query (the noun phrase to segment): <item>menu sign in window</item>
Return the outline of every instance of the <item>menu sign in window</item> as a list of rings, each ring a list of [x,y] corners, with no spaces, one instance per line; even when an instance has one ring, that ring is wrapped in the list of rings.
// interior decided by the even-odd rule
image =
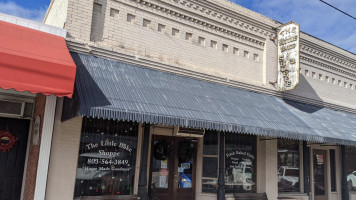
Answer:
[[[226,193],[251,193],[255,192],[256,174],[256,137],[249,135],[244,135],[233,133],[226,133],[225,137],[225,181]]]
[[[126,122],[100,119],[84,118],[83,120],[83,124],[76,176],[75,197],[86,196],[117,195],[133,195],[133,188],[135,169],[137,142],[137,123],[131,122]]]
[[[279,30],[277,34],[278,42],[278,52],[277,61],[278,65],[277,84],[277,88],[281,91],[293,90],[297,86],[299,82],[299,68],[300,55],[299,57],[300,33],[299,35],[300,30],[299,25],[294,22],[290,22],[283,25]]]

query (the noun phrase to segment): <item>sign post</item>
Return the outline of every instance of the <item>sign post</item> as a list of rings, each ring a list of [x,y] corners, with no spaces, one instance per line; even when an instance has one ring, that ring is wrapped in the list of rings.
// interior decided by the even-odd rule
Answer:
[[[278,52],[277,61],[278,65],[277,78],[277,88],[281,91],[293,90],[298,85],[299,81],[300,65],[299,60],[300,62],[300,54],[299,50],[300,46],[300,30],[299,25],[294,22],[290,22],[283,25],[280,29],[277,34],[278,44]]]

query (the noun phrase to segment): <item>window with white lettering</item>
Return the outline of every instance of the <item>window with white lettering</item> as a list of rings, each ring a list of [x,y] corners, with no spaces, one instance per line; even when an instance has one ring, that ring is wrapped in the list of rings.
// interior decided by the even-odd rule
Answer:
[[[119,195],[132,195],[133,191],[136,157],[138,124],[134,122],[126,122],[110,120],[88,118],[84,118],[83,121],[80,143],[76,176],[75,190],[74,197],[88,196]]]
[[[230,133],[225,133],[225,181],[226,193],[252,193],[256,192],[256,136],[248,135],[244,134]]]

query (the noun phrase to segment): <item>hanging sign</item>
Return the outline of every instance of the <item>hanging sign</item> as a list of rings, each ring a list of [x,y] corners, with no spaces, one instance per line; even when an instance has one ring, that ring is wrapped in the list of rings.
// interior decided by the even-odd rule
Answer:
[[[283,25],[280,29],[277,34],[278,44],[278,58],[277,56],[278,61],[277,84],[277,88],[281,91],[293,90],[298,85],[299,81],[299,68],[300,54],[299,50],[300,42],[300,30],[299,25],[294,22],[290,22]]]

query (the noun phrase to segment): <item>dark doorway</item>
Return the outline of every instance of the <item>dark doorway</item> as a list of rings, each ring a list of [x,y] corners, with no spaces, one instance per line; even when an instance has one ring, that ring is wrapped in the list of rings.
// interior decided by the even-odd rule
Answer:
[[[197,146],[195,142],[182,137],[160,136],[155,136],[154,134],[152,141],[152,143],[150,177],[150,194],[154,199],[163,200],[195,200],[196,171],[196,162]]]
[[[24,167],[25,159],[26,155],[27,143],[29,128],[30,121],[28,120],[5,118],[0,118],[0,130],[7,131],[9,132],[18,139],[13,147],[10,151],[4,152],[0,151],[0,200],[19,200],[21,195],[22,183]],[[4,137],[0,139],[3,144],[6,144],[6,140],[8,140],[8,137]]]

